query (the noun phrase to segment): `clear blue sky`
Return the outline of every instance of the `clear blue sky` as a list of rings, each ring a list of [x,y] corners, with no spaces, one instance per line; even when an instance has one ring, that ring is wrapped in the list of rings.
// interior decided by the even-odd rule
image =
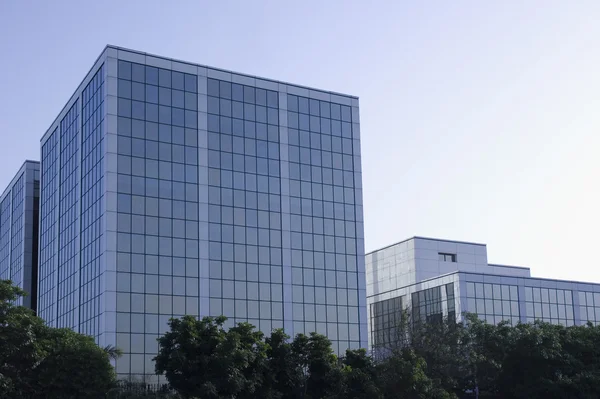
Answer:
[[[4,188],[25,158],[39,159],[39,140],[107,43],[223,68],[360,96],[366,230],[366,246],[368,251],[414,235],[421,235],[487,243],[490,262],[530,266],[537,276],[600,281],[600,210],[600,2],[596,1],[350,1],[150,1],[0,0],[0,187]]]

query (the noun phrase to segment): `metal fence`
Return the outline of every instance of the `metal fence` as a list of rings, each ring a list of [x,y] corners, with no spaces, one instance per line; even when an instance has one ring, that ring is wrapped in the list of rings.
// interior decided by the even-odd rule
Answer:
[[[167,384],[154,383],[119,381],[116,387],[109,391],[106,396],[107,399],[140,399],[144,398],[149,399],[153,398],[168,399],[177,399],[181,397]]]

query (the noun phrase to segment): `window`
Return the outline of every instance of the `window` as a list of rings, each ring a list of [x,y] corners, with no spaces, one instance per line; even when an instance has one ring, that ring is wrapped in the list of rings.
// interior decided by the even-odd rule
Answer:
[[[502,321],[508,321],[515,325],[520,321],[519,298],[517,286],[511,285],[496,284],[472,282],[466,282],[467,305],[463,310],[477,314],[480,319],[486,321],[490,324],[496,324]]]
[[[438,256],[439,261],[452,262],[457,262],[456,258],[456,254],[444,253],[438,253],[439,257]]]

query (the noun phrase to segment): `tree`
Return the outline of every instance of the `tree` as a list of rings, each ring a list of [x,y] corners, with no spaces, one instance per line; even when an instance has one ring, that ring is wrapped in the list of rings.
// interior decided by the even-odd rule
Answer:
[[[262,371],[265,366],[265,347],[262,333],[254,331],[254,327],[246,323],[242,323],[228,331],[224,329],[225,317],[208,317],[198,320],[191,316],[186,316],[181,319],[172,319],[169,323],[170,331],[159,339],[159,352],[155,359],[155,369],[158,374],[164,373],[171,386],[185,398],[197,397],[206,398],[224,398],[251,397],[261,385]]]
[[[567,327],[537,321],[532,324],[520,324],[512,329],[510,345],[502,362],[503,366],[498,376],[498,397],[528,398],[533,397],[562,398],[595,398],[600,397],[600,335],[600,329],[591,325]],[[514,368],[520,369],[518,374]]]
[[[327,395],[339,391],[339,386],[340,380],[338,372],[339,368],[337,359],[331,347],[331,341],[323,335],[313,332],[308,336],[301,334],[297,335],[291,345],[293,354],[293,359],[299,366],[302,373],[301,383],[298,388],[302,398],[318,399],[327,397]]]
[[[35,316],[31,310],[20,306],[15,306],[14,302],[20,297],[26,295],[24,291],[14,285],[8,280],[0,280],[0,397],[11,397],[15,398],[31,396],[35,390],[36,382],[32,375],[32,371],[44,355],[44,348],[38,338],[46,331],[43,321]]]
[[[436,385],[427,375],[427,365],[424,359],[410,348],[404,348],[393,352],[395,353],[382,362],[377,366],[378,383],[384,398],[431,399],[448,399],[457,397],[453,394]]]
[[[304,371],[300,359],[305,357],[295,351],[289,341],[290,337],[284,333],[283,329],[277,329],[272,332],[271,336],[264,339],[267,346],[266,355],[267,353],[266,367],[262,390],[260,397],[267,399],[296,398],[300,398],[304,396]]]
[[[378,385],[377,367],[372,357],[368,356],[365,349],[351,350],[348,349],[341,361],[342,367],[340,371],[341,383],[341,389],[336,395],[330,395],[330,397],[354,399],[377,399],[384,398]]]
[[[115,374],[110,362],[110,356],[106,351],[95,344],[92,338],[78,334],[70,330],[50,328],[30,310],[23,307],[14,305],[15,300],[25,293],[9,281],[4,280],[0,282],[0,397],[21,398],[42,398],[51,397],[56,398],[103,397],[115,382]],[[118,351],[111,351],[116,355]]]
[[[69,329],[52,329],[48,328],[44,337],[46,352],[45,356],[36,367],[35,372],[39,387],[38,397],[69,398],[102,398],[116,384],[116,376],[113,368],[110,363],[110,357],[104,349],[96,345],[93,338],[79,334]]]

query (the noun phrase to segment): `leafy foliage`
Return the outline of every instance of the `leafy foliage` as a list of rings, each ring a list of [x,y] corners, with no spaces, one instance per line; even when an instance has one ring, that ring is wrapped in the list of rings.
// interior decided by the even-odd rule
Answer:
[[[190,316],[186,316],[181,319],[171,319],[170,324],[171,330],[159,339],[160,351],[155,358],[156,372],[165,375],[173,388],[185,397],[224,398],[252,397],[262,382],[266,346],[263,341],[263,334],[244,322],[226,332],[224,327],[225,317],[212,318],[208,317],[198,320]]]
[[[157,373],[164,373],[172,387],[184,397],[219,398],[312,399],[354,398],[358,399],[411,398],[452,398],[426,375],[426,362],[412,350],[406,349],[382,362],[375,362],[364,349],[347,351],[343,359],[338,359],[332,350],[331,343],[325,336],[315,333],[308,335],[299,334],[292,340],[281,330],[276,330],[267,338],[247,323],[241,323],[227,331],[223,326],[225,322],[225,317],[197,320],[191,316],[170,321],[171,330],[158,340],[160,345],[159,354],[155,359]]]
[[[115,347],[98,347],[92,339],[69,330],[50,328],[30,311],[13,303],[25,293],[7,281],[0,281],[0,397],[13,398],[205,398],[246,399],[254,398],[277,399],[448,399],[473,396],[477,391],[480,398],[600,398],[600,327],[591,325],[566,327],[539,322],[512,326],[506,323],[490,325],[469,314],[459,324],[453,320],[424,323],[411,323],[405,314],[397,328],[398,339],[387,347],[383,357],[372,357],[363,349],[349,350],[339,359],[334,353],[329,340],[321,334],[297,335],[292,339],[281,330],[275,330],[268,337],[246,322],[229,329],[224,328],[226,317],[196,319],[190,316],[170,320],[170,330],[159,339],[160,349],[155,359],[157,373],[165,375],[170,385],[153,392],[141,385],[117,386],[110,361],[119,357],[122,353]]]
[[[111,347],[110,352],[97,346],[92,338],[81,335],[67,329],[54,329],[49,327],[29,309],[14,305],[14,301],[25,293],[7,280],[0,280],[0,397],[15,398],[77,398],[81,397],[92,398],[105,397],[106,392],[115,384],[115,374],[110,362],[111,356],[118,356],[120,352]]]

